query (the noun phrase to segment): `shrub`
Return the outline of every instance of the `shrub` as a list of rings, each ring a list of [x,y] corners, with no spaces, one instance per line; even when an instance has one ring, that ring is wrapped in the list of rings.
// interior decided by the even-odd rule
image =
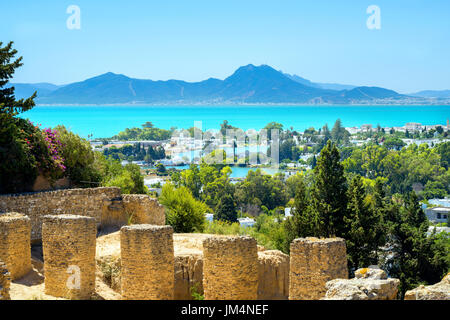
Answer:
[[[201,232],[204,230],[205,222],[205,213],[209,212],[209,207],[202,202],[195,199],[189,190],[185,187],[176,188],[171,184],[169,183],[164,185],[159,201],[166,207],[166,218],[167,224],[171,225],[174,229],[174,232],[182,233]]]

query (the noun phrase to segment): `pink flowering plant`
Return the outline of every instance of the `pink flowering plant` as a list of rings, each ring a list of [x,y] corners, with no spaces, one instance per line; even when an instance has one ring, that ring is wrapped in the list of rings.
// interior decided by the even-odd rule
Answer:
[[[58,131],[50,128],[40,129],[40,125],[35,125],[30,122],[34,130],[25,137],[24,141],[29,149],[36,159],[38,171],[52,180],[58,179],[62,177],[66,169],[62,155],[61,157],[63,146],[59,138]]]

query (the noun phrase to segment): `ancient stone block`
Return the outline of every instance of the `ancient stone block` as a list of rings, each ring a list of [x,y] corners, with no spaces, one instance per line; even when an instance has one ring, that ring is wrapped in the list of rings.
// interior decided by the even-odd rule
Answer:
[[[121,290],[123,299],[132,300],[171,300],[174,296],[174,262],[173,231],[172,227],[142,224],[140,225],[125,226],[121,228]]]
[[[407,291],[405,295],[405,300],[450,300],[450,272],[438,283],[433,285],[427,286],[422,285],[412,290]]]
[[[388,279],[386,273],[382,270],[378,268],[362,268],[355,271],[355,278],[351,279],[335,279],[328,282],[326,284],[327,291],[324,300],[393,300],[397,298],[398,286],[400,282],[398,279]]]
[[[7,269],[5,264],[1,261],[0,262],[0,300],[10,300],[10,296],[9,292],[10,286],[10,280],[11,282],[10,274]]]
[[[258,284],[258,300],[287,300],[289,295],[289,256],[277,250],[267,250],[258,252],[259,271]]]
[[[0,214],[0,258],[6,265],[12,280],[18,279],[26,275],[31,269],[31,251],[30,242],[31,228],[30,219],[25,215],[17,213],[8,213],[4,214]]]
[[[74,215],[68,215],[64,214],[55,216],[44,216],[42,229],[45,285],[45,293],[57,297],[62,297],[72,299],[90,299],[95,290],[95,273],[96,267],[95,262],[96,240],[96,223],[94,218]]]
[[[330,280],[340,278],[347,280],[348,276],[346,250],[345,240],[340,238],[300,238],[294,240],[290,246],[290,267],[289,300],[316,300],[324,297],[326,292],[325,284]]]
[[[203,242],[204,264],[203,271],[203,283],[205,300],[256,300],[258,289],[258,261],[257,244],[255,239],[250,237],[222,236],[216,236],[205,239]]]

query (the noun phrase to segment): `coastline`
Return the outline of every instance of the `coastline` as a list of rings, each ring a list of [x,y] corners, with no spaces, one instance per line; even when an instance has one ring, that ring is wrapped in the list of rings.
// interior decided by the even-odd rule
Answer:
[[[322,107],[361,107],[365,106],[370,107],[376,106],[377,107],[437,107],[441,106],[444,107],[450,107],[450,100],[447,104],[379,104],[375,103],[361,104],[309,104],[303,103],[299,104],[293,103],[263,103],[259,104],[255,103],[249,104],[244,103],[238,104],[167,104],[160,103],[156,104],[133,104],[129,103],[111,104],[36,104],[35,107],[111,107],[179,107],[204,107],[208,108],[215,107],[238,107],[242,106],[249,107],[274,107],[278,106],[283,107],[283,106],[294,107],[315,107],[313,106]]]

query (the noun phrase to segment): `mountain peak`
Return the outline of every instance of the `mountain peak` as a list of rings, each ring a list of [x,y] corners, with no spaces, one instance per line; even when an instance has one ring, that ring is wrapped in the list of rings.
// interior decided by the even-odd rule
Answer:
[[[95,77],[90,78],[93,79],[101,79],[106,80],[118,78],[124,78],[129,79],[128,77],[122,74],[118,74],[111,72],[106,72],[106,73],[99,75]]]

